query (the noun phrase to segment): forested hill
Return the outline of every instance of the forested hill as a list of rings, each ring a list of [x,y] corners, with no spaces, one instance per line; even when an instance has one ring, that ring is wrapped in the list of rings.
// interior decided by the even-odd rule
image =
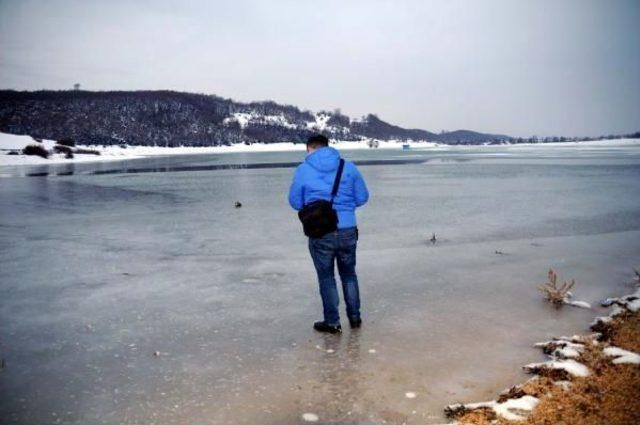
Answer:
[[[311,134],[321,132],[332,139],[347,140],[377,139],[382,140],[421,140],[454,144],[474,144],[510,141],[508,136],[486,134],[465,130],[437,133],[419,129],[407,129],[390,124],[371,114],[361,118],[353,119],[336,111],[320,111],[315,113],[292,106],[278,104],[272,101],[243,103],[211,95],[166,91],[121,91],[103,92],[79,91],[42,91],[26,92],[0,90],[0,132],[30,135],[37,138],[58,140],[71,139],[84,144],[116,144],[178,146],[206,146],[239,143],[265,143],[289,141],[302,142]]]

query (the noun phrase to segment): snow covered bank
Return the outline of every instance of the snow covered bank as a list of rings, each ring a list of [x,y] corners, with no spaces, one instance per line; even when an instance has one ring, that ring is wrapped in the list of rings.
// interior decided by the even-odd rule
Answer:
[[[226,146],[193,147],[189,146],[176,147],[115,145],[108,146],[94,145],[76,145],[80,149],[88,149],[98,151],[100,155],[88,154],[74,154],[74,158],[66,158],[64,153],[54,153],[53,149],[56,144],[54,140],[45,140],[38,142],[29,136],[0,133],[0,165],[29,165],[63,163],[114,161],[156,156],[263,152],[304,151],[306,145],[291,143],[256,143],[248,145],[242,143]],[[379,140],[347,141],[337,141],[330,143],[334,148],[345,150],[361,150],[372,149],[370,144],[374,144],[376,149],[403,149],[404,145],[412,149],[455,150],[479,150],[500,147],[506,147],[525,150],[534,147],[601,147],[605,146],[610,147],[640,146],[640,139],[618,139],[581,142],[570,142],[550,144],[488,145],[450,145],[421,141],[414,141],[406,142],[398,140],[383,141]],[[22,154],[22,149],[29,145],[40,145],[52,153],[48,158]]]
[[[100,155],[86,154],[74,154],[74,159],[65,158],[65,154],[52,153],[57,142],[50,140],[39,142],[29,136],[0,133],[0,165],[26,165],[83,162],[94,162],[122,160],[155,156],[210,154],[257,152],[305,151],[305,144],[285,143],[254,144],[248,145],[240,143],[228,146],[190,147],[132,146],[128,145],[116,146],[77,145],[77,148],[94,150],[98,151]],[[334,148],[347,150],[362,149],[370,149],[368,141],[336,141],[331,144]],[[49,158],[21,154],[22,150],[29,145],[39,145],[51,152]],[[398,141],[378,141],[378,149],[402,149],[404,142]],[[410,142],[410,148],[425,148],[441,146],[435,143],[421,142]]]
[[[74,153],[74,158],[66,158],[66,153],[57,153],[53,151],[58,142],[51,140],[47,140],[37,141],[29,136],[0,133],[0,165],[30,165],[85,162],[109,161],[143,157],[133,152],[125,152],[128,150],[118,147],[111,147],[103,148],[99,147],[78,145],[75,148],[80,150],[85,149],[99,152],[99,155],[93,154]],[[22,150],[29,145],[39,146],[45,149],[49,152],[49,158],[44,158],[39,156],[22,154]]]

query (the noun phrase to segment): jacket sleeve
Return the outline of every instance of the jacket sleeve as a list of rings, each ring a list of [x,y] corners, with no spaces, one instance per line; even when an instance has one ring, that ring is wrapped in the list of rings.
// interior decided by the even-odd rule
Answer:
[[[297,210],[301,210],[304,205],[304,190],[302,182],[302,172],[299,166],[294,174],[293,180],[290,187],[288,199],[290,204],[293,209]]]
[[[358,168],[354,164],[354,195],[356,206],[357,207],[364,205],[368,201],[369,197],[369,193],[365,182]]]

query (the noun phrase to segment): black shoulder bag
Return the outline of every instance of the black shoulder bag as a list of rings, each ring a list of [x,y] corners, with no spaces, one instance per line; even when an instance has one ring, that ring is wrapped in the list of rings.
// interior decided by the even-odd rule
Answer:
[[[312,202],[304,206],[298,213],[299,218],[302,223],[304,234],[311,238],[320,238],[329,233],[337,230],[338,217],[336,212],[333,208],[333,200],[337,193],[344,165],[344,159],[340,159],[339,165],[331,193],[331,201],[321,200]]]

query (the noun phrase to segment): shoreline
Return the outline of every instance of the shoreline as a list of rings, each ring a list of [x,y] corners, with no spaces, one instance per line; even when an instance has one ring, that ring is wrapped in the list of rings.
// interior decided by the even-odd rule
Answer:
[[[637,401],[640,397],[640,274],[635,270],[635,292],[618,298],[608,298],[600,303],[602,307],[612,307],[609,315],[595,318],[589,328],[593,333],[579,335],[556,337],[549,341],[535,343],[533,347],[540,348],[548,357],[548,361],[524,365],[523,369],[534,376],[528,380],[505,390],[499,394],[497,399],[483,402],[450,404],[445,409],[445,415],[454,421],[447,425],[525,424],[538,425],[554,423],[585,425],[606,423],[610,425],[623,425],[640,422],[640,410],[637,406]]]
[[[107,146],[97,145],[84,145],[78,144],[75,148],[95,150],[100,154],[75,154],[73,159],[68,159],[61,153],[51,153],[48,159],[37,156],[20,154],[9,155],[9,152],[19,152],[28,145],[39,145],[51,152],[57,142],[52,140],[45,140],[38,142],[29,136],[0,133],[0,166],[39,165],[118,161],[154,157],[209,154],[242,153],[273,152],[301,152],[305,151],[305,145],[300,143],[270,143],[246,145],[242,143],[226,146],[215,146],[199,147],[183,146],[177,147],[114,145]],[[372,149],[393,150],[404,150],[403,145],[408,145],[410,150],[431,150],[435,151],[448,150],[458,151],[479,150],[488,150],[494,148],[521,149],[525,150],[540,147],[566,148],[587,147],[595,148],[606,147],[623,147],[640,146],[640,139],[615,139],[613,140],[597,140],[593,141],[523,144],[481,145],[451,145],[422,141],[413,141],[407,142],[394,140],[386,141],[376,141],[377,147],[373,148],[369,147],[369,141],[333,141],[330,146],[340,150],[368,150]]]

